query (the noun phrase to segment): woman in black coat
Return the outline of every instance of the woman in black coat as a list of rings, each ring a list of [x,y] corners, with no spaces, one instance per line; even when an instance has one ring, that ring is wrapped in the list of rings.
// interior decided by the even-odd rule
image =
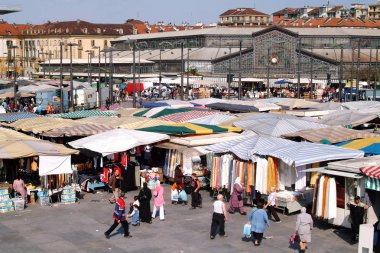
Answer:
[[[139,212],[141,222],[152,223],[152,215],[150,207],[150,202],[152,197],[151,190],[147,187],[147,183],[145,181],[143,184],[143,187],[140,191],[138,196],[140,204],[140,214]]]

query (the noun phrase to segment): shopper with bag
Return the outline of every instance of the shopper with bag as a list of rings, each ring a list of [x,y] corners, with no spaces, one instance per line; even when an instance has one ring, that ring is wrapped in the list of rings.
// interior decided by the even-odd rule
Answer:
[[[227,214],[223,195],[219,194],[216,201],[215,201],[213,205],[214,209],[211,226],[210,239],[214,239],[216,235],[217,230],[219,227],[219,233],[220,237],[227,237],[227,235],[225,232],[225,222],[227,219]]]
[[[308,248],[306,244],[311,242],[311,231],[313,227],[313,220],[310,214],[306,213],[306,208],[302,206],[301,210],[301,214],[297,215],[296,230],[300,238],[300,249],[304,251]]]
[[[229,213],[234,214],[236,210],[237,208],[242,216],[248,214],[245,212],[242,194],[243,194],[244,189],[242,185],[241,184],[241,178],[239,177],[237,177],[234,184],[233,191],[233,192],[230,199],[230,204]]]
[[[163,193],[164,195],[164,189],[161,185],[159,180],[157,180],[156,183],[156,187],[153,193],[154,197],[154,204],[152,216],[153,220],[155,218],[158,210],[159,210],[159,216],[161,221],[163,221],[165,220],[164,211],[164,205],[165,203]]]
[[[257,204],[257,207],[253,209],[248,217],[248,223],[246,223],[251,225],[251,229],[253,241],[255,246],[260,246],[263,236],[264,233],[266,229],[269,225],[269,221],[268,216],[264,209],[264,200],[260,199]]]
[[[143,187],[140,191],[138,197],[140,204],[140,220],[141,222],[152,223],[152,218],[151,220],[152,215],[150,205],[150,203],[152,196],[151,190],[148,187],[146,182],[143,183]]]

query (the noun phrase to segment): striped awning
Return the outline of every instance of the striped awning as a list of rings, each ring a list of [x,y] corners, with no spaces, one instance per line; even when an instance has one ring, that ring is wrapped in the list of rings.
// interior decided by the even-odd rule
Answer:
[[[53,117],[60,118],[73,119],[77,119],[90,117],[99,116],[107,116],[111,117],[112,116],[116,116],[117,113],[113,111],[109,111],[91,110],[81,110],[83,111],[78,111],[66,113],[58,114],[52,114],[48,116]]]
[[[197,135],[208,134],[228,132],[240,132],[241,130],[240,128],[234,127],[225,127],[210,125],[199,124],[185,123],[177,123],[179,124],[174,124],[158,125],[158,126],[142,128],[141,128],[137,130],[152,132],[169,134],[170,135]]]
[[[365,180],[365,188],[377,191],[380,191],[380,179],[370,178],[372,177],[366,177]]]
[[[380,166],[378,166],[374,165],[376,166],[371,166],[361,167],[360,169],[363,173],[364,174],[368,177],[374,178],[376,179],[380,179]]]
[[[366,138],[379,136],[369,132],[356,130],[340,127],[329,127],[327,128],[322,128],[316,129],[304,130],[288,134],[282,136],[287,137],[300,137],[311,142],[320,143],[318,142],[327,141],[331,143],[337,143],[345,141]]]
[[[14,122],[21,119],[31,118],[42,117],[42,116],[37,114],[26,112],[18,112],[16,113],[10,113],[0,114],[0,122],[7,122],[9,123]]]
[[[62,128],[49,131],[42,134],[43,136],[50,137],[74,137],[81,136],[81,137],[94,135],[97,134],[111,130],[115,129],[117,128],[108,125],[100,124],[82,124],[84,125],[79,125],[75,126]]]
[[[187,112],[177,113],[160,117],[158,119],[175,122],[177,123],[181,123],[207,116],[216,114],[218,112],[202,111],[189,111]]]

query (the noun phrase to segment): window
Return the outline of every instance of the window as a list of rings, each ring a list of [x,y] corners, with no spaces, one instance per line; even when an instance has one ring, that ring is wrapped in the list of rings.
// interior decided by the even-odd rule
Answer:
[[[82,57],[82,50],[78,50],[78,59],[81,59]]]
[[[91,40],[91,46],[94,47],[95,45],[95,40]]]
[[[78,40],[78,46],[82,46],[82,40]]]
[[[104,41],[103,47],[106,48],[108,47],[108,42],[109,41],[105,40]]]

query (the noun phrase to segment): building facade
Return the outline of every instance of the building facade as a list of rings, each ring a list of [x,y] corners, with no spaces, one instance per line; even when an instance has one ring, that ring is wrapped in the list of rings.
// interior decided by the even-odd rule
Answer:
[[[265,25],[269,24],[271,21],[270,15],[264,13],[256,10],[257,9],[251,8],[239,8],[235,9],[231,9],[223,13],[219,16],[219,21],[218,25],[221,26],[246,26]]]
[[[368,10],[368,17],[371,19],[380,19],[380,0],[378,0],[377,3],[378,4],[369,5]]]

